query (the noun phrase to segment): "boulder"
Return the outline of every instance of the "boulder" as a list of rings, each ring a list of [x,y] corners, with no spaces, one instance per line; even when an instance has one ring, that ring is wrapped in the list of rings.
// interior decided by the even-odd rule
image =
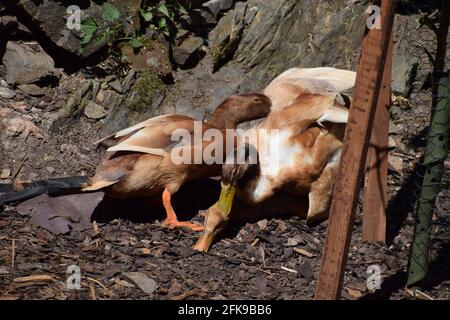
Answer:
[[[106,136],[111,133],[115,132],[137,123],[153,116],[161,114],[161,104],[165,96],[165,85],[157,75],[150,71],[143,71],[136,74],[136,79],[126,95],[121,95],[113,91],[105,98],[102,104],[110,106],[110,111],[105,120],[106,125],[102,135]]]
[[[95,103],[96,102],[89,101],[85,107],[84,110],[84,114],[87,118],[92,119],[98,120],[103,118],[107,115],[107,111],[100,105]]]
[[[9,99],[13,98],[17,95],[16,94],[13,90],[11,90],[5,87],[1,87],[0,85],[0,98],[4,98]]]
[[[232,8],[234,3],[234,0],[211,0],[206,2],[202,4],[202,6],[208,9],[214,16],[217,20],[219,13],[223,12]]]
[[[28,84],[36,82],[47,77],[60,77],[60,70],[55,69],[54,63],[51,57],[36,43],[24,45],[17,42],[9,41],[6,46],[6,49],[2,61],[6,69],[6,81],[10,84]]]
[[[345,3],[339,4],[326,1],[308,1],[286,0],[275,1],[269,0],[248,0],[244,19],[252,21],[247,25],[234,55],[234,59],[247,71],[240,84],[240,90],[245,91],[266,86],[270,80],[290,67],[314,67],[327,66],[355,70],[359,55],[359,50],[366,25],[364,12],[367,8],[367,4],[360,2]],[[239,1],[233,10],[226,14],[230,14],[238,8]]]
[[[67,10],[70,5],[78,5],[81,9],[81,19],[82,21],[89,17],[94,19],[101,30],[117,22],[108,22],[104,17],[104,11],[98,1],[54,1],[48,0],[38,1],[20,0],[19,5],[21,9],[26,16],[24,20],[28,21],[33,30],[38,31],[37,37],[43,37],[48,40],[55,46],[61,49],[82,57],[87,57],[101,49],[104,45],[104,43],[93,41],[83,48],[82,42],[82,35],[81,31],[76,29],[69,30],[66,25],[69,14]],[[139,29],[140,25],[140,8],[141,0],[111,0],[107,3],[116,7],[120,13],[118,21],[126,34],[130,34]]]
[[[173,47],[173,59],[175,63],[181,66],[186,66],[190,60],[194,57],[197,52],[202,46],[204,42],[203,38],[190,36],[183,41],[178,47]]]
[[[210,43],[211,54],[213,61],[213,68],[216,69],[222,65],[232,57],[238,46],[241,40],[244,29],[246,25],[245,19],[245,15],[247,7],[245,3],[242,2],[238,2],[234,10],[227,13],[219,22],[215,28],[211,31],[209,39]]]

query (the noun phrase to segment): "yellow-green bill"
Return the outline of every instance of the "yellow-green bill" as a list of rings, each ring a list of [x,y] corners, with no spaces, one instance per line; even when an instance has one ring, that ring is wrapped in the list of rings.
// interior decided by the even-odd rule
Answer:
[[[220,195],[218,203],[218,208],[227,215],[231,212],[231,210],[235,193],[235,187],[234,187],[230,185],[226,185],[222,184],[221,192]]]

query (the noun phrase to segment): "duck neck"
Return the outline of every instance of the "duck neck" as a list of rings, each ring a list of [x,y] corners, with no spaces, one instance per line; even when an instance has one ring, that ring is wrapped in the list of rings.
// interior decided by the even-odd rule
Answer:
[[[228,98],[217,107],[207,122],[217,128],[222,129],[235,129],[237,125],[244,122],[262,118],[266,116],[270,111],[270,101],[266,96],[266,101],[264,101],[264,97],[260,97],[259,103],[253,103],[248,95],[237,95]]]
[[[217,128],[222,129],[235,129],[239,123],[247,121],[241,117],[241,116],[236,110],[235,104],[230,102],[227,100],[218,106],[210,117],[207,122]]]

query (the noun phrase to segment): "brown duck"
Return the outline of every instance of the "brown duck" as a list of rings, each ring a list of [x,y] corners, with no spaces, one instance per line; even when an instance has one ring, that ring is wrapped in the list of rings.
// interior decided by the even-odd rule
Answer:
[[[94,176],[89,178],[82,191],[104,190],[108,195],[116,198],[145,197],[153,196],[162,194],[162,200],[167,216],[164,224],[171,227],[187,227],[198,232],[203,227],[190,222],[179,222],[171,203],[171,196],[178,191],[180,187],[188,181],[220,175],[224,155],[216,154],[214,150],[209,157],[201,157],[207,148],[214,149],[214,144],[220,143],[226,145],[226,138],[225,129],[234,129],[240,123],[265,117],[270,111],[271,101],[265,95],[258,93],[249,93],[231,96],[218,106],[207,122],[199,122],[187,116],[179,115],[163,115],[152,118],[116,133],[113,137],[119,142],[107,150],[106,156],[100,163]],[[208,141],[198,140],[194,133],[202,135],[209,129],[215,129],[221,133],[220,138]],[[216,157],[222,157],[221,161],[214,163]]]
[[[240,222],[251,221],[264,215],[280,214],[291,214],[300,216],[311,222],[326,218],[331,200],[332,191],[340,160],[340,155],[348,112],[344,101],[338,93],[327,90],[311,93],[311,87],[305,86],[290,106],[272,112],[265,121],[256,128],[257,136],[257,143],[249,143],[242,138],[237,148],[228,158],[222,169],[222,188],[219,200],[216,204],[207,210],[204,225],[204,232],[193,248],[200,251],[208,251],[213,241],[226,227],[229,221]],[[354,85],[355,73],[348,82],[347,89]],[[277,129],[276,135],[269,129]]]

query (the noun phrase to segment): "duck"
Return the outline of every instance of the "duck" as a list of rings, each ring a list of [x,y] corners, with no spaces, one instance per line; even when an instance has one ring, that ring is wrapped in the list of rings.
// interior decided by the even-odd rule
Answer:
[[[332,191],[339,167],[345,129],[348,118],[349,97],[339,92],[350,90],[354,86],[356,75],[353,71],[341,70],[345,77],[340,78],[338,85],[325,79],[324,73],[308,70],[312,74],[319,74],[316,80],[313,75],[309,80],[298,76],[295,87],[288,84],[283,87],[297,90],[295,98],[284,96],[284,101],[293,100],[288,106],[282,106],[281,99],[275,100],[272,95],[272,111],[265,120],[256,127],[248,130],[240,137],[236,148],[227,155],[225,163],[222,167],[221,191],[218,201],[205,212],[204,230],[193,248],[199,251],[208,252],[212,244],[231,222],[247,222],[256,218],[276,214],[285,214],[296,215],[306,219],[309,224],[322,220],[327,217],[332,195]],[[277,86],[286,78],[280,77],[271,83]],[[334,69],[333,77],[341,72]],[[256,137],[250,143],[248,137]]]
[[[179,221],[171,203],[172,196],[186,183],[193,180],[217,176],[221,175],[221,165],[226,154],[212,156],[213,159],[201,159],[174,163],[173,155],[182,154],[190,160],[197,154],[202,155],[206,149],[214,149],[218,141],[211,142],[205,141],[195,141],[196,120],[185,115],[167,114],[152,118],[122,130],[96,142],[97,143],[112,137],[116,144],[109,148],[97,168],[95,175],[88,178],[81,191],[104,191],[108,196],[116,198],[149,197],[161,195],[166,215],[163,225],[173,228],[184,227],[196,231],[203,231],[202,226],[189,222]],[[222,133],[228,129],[235,129],[241,123],[264,118],[272,111],[273,101],[276,102],[277,112],[283,109],[290,100],[280,100],[276,97],[285,95],[286,91],[295,89],[299,92],[303,92],[305,87],[303,83],[313,82],[317,88],[322,86],[320,77],[327,76],[331,83],[337,83],[342,76],[337,69],[314,68],[310,69],[292,68],[282,73],[269,84],[262,93],[254,92],[232,96],[223,101],[215,110],[206,122],[202,123],[200,130],[202,137],[207,131],[218,130]],[[182,141],[172,141],[176,132],[184,133]],[[221,140],[222,146],[227,144],[227,135],[221,134]]]
[[[271,100],[262,93],[253,92],[230,96],[217,107],[208,120],[202,122],[183,115],[169,114],[157,116],[115,133],[112,137],[115,141],[114,145],[108,148],[94,175],[88,178],[82,189],[83,192],[102,191],[109,196],[115,198],[124,198],[161,196],[166,215],[163,225],[172,228],[183,227],[195,231],[201,231],[203,227],[194,223],[186,221],[179,221],[171,203],[171,197],[186,183],[194,180],[216,176],[220,176],[223,160],[214,162],[215,158],[225,158],[211,151],[211,156],[203,158],[205,148],[213,149],[217,144],[226,143],[226,137],[225,130],[236,128],[238,124],[267,116],[271,109]],[[207,131],[223,133],[208,141],[202,138]]]

